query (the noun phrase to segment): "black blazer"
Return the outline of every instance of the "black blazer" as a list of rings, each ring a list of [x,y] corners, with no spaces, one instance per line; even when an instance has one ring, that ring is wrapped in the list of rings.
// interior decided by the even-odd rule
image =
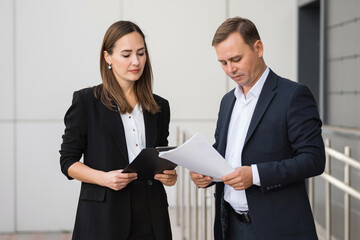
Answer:
[[[265,240],[279,240],[286,239],[290,240],[317,239],[317,235],[305,185],[305,179],[321,174],[324,170],[325,162],[324,146],[321,134],[321,128],[322,124],[318,114],[316,103],[309,89],[302,85],[280,77],[270,70],[269,74],[265,82],[253,114],[247,134],[242,153],[242,165],[257,164],[261,185],[260,187],[254,185],[246,190],[246,194],[249,210],[258,239]],[[225,156],[228,128],[234,104],[236,99],[232,90],[223,97],[220,108],[215,136],[216,141],[214,146],[221,155]],[[216,195],[215,240],[223,239],[226,222],[226,205],[222,204],[224,187],[224,183],[216,183]]]
[[[70,179],[67,171],[69,167],[83,156],[84,164],[92,168],[104,171],[123,169],[129,162],[123,124],[119,113],[107,109],[100,100],[94,97],[92,87],[74,92],[72,104],[66,113],[64,121],[66,126],[60,153],[61,171]],[[82,182],[73,235],[73,239],[94,240],[126,240],[130,230],[131,204],[131,193],[134,181],[125,188],[116,192],[109,188]],[[156,239],[167,240],[172,238],[171,233],[166,192],[161,182],[154,180],[147,182],[147,199],[142,199],[149,202],[154,233]],[[160,112],[154,115],[144,110],[144,116],[146,139],[146,147],[167,146],[168,142],[170,114],[168,101],[154,94],[154,99],[161,108]]]

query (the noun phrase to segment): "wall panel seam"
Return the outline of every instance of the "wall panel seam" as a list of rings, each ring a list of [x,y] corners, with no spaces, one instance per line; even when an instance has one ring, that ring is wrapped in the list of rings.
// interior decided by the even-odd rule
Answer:
[[[16,50],[16,0],[13,0],[12,12],[13,14],[12,24],[13,38],[13,93],[13,119],[14,117],[13,124],[13,176],[14,184],[13,182],[14,192],[14,225],[13,227],[15,232],[17,232],[17,87],[16,60],[17,60],[16,55],[17,51]]]
[[[347,20],[334,24],[328,26],[328,29],[330,29],[342,27],[352,23],[357,23],[355,22],[360,21],[360,17],[358,17],[351,19]]]

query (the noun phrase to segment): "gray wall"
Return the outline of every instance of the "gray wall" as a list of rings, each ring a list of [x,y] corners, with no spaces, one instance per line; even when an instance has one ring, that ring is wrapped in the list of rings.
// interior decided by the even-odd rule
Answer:
[[[328,0],[328,6],[327,31],[328,42],[327,47],[327,83],[326,96],[327,106],[326,113],[328,125],[340,126],[360,129],[360,113],[359,109],[360,103],[360,0],[346,0],[342,1],[336,0]]]
[[[323,109],[325,114],[323,133],[323,138],[329,138],[331,142],[331,147],[340,152],[344,152],[344,146],[350,146],[351,150],[351,157],[357,160],[360,160],[360,113],[359,109],[360,103],[360,0],[326,0],[326,22],[325,29],[326,35],[325,40],[326,44],[325,51],[325,109]],[[331,187],[331,205],[332,217],[331,221],[332,231],[332,236],[336,239],[343,239],[344,233],[344,193],[335,187]],[[316,221],[325,228],[325,182],[320,178],[315,178],[315,205],[314,209]],[[350,239],[359,239],[360,233],[360,204],[359,200],[351,199],[350,234]],[[332,159],[327,163],[331,165],[331,175],[341,180],[344,179],[344,165]],[[360,171],[352,169],[351,172],[351,186],[360,192]]]

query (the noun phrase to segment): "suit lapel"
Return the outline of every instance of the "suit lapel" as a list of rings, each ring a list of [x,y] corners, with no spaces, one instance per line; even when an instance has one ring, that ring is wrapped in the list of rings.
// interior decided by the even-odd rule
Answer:
[[[129,162],[128,157],[128,153],[126,143],[124,128],[121,118],[119,113],[114,111],[110,111],[107,107],[102,104],[100,100],[96,99],[95,98],[95,103],[100,114],[103,120],[106,124],[111,134],[114,138],[115,144],[119,147],[122,157],[127,163]]]
[[[225,107],[223,115],[224,119],[224,121],[220,121],[224,123],[224,129],[222,132],[222,136],[220,136],[220,139],[223,139],[224,143],[219,145],[224,147],[220,149],[220,153],[224,158],[225,156],[226,147],[227,143],[227,138],[229,125],[232,113],[236,98],[234,94],[231,94],[229,100],[228,100],[229,102],[224,104]],[[222,117],[221,115],[220,117]]]
[[[262,117],[272,100],[276,93],[274,90],[277,86],[277,75],[273,72],[270,70],[269,74],[265,82],[257,103],[252,117],[246,137],[244,144],[244,147],[250,138],[258,125]]]
[[[156,137],[157,129],[157,122],[158,114],[156,114],[154,115],[145,110],[143,110],[144,121],[145,127],[145,131],[146,147],[149,148],[156,147],[156,143],[157,135]]]

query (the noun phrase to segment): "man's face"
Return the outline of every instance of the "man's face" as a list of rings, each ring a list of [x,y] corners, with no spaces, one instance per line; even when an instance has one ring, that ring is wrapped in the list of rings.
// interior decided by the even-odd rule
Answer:
[[[238,85],[242,87],[245,95],[258,80],[265,69],[265,64],[262,58],[263,50],[262,42],[259,40],[255,42],[252,49],[246,44],[241,36],[238,32],[234,32],[229,35],[228,38],[221,42],[216,45],[215,48],[217,54],[218,60],[221,64],[223,69],[227,75],[235,81]]]

